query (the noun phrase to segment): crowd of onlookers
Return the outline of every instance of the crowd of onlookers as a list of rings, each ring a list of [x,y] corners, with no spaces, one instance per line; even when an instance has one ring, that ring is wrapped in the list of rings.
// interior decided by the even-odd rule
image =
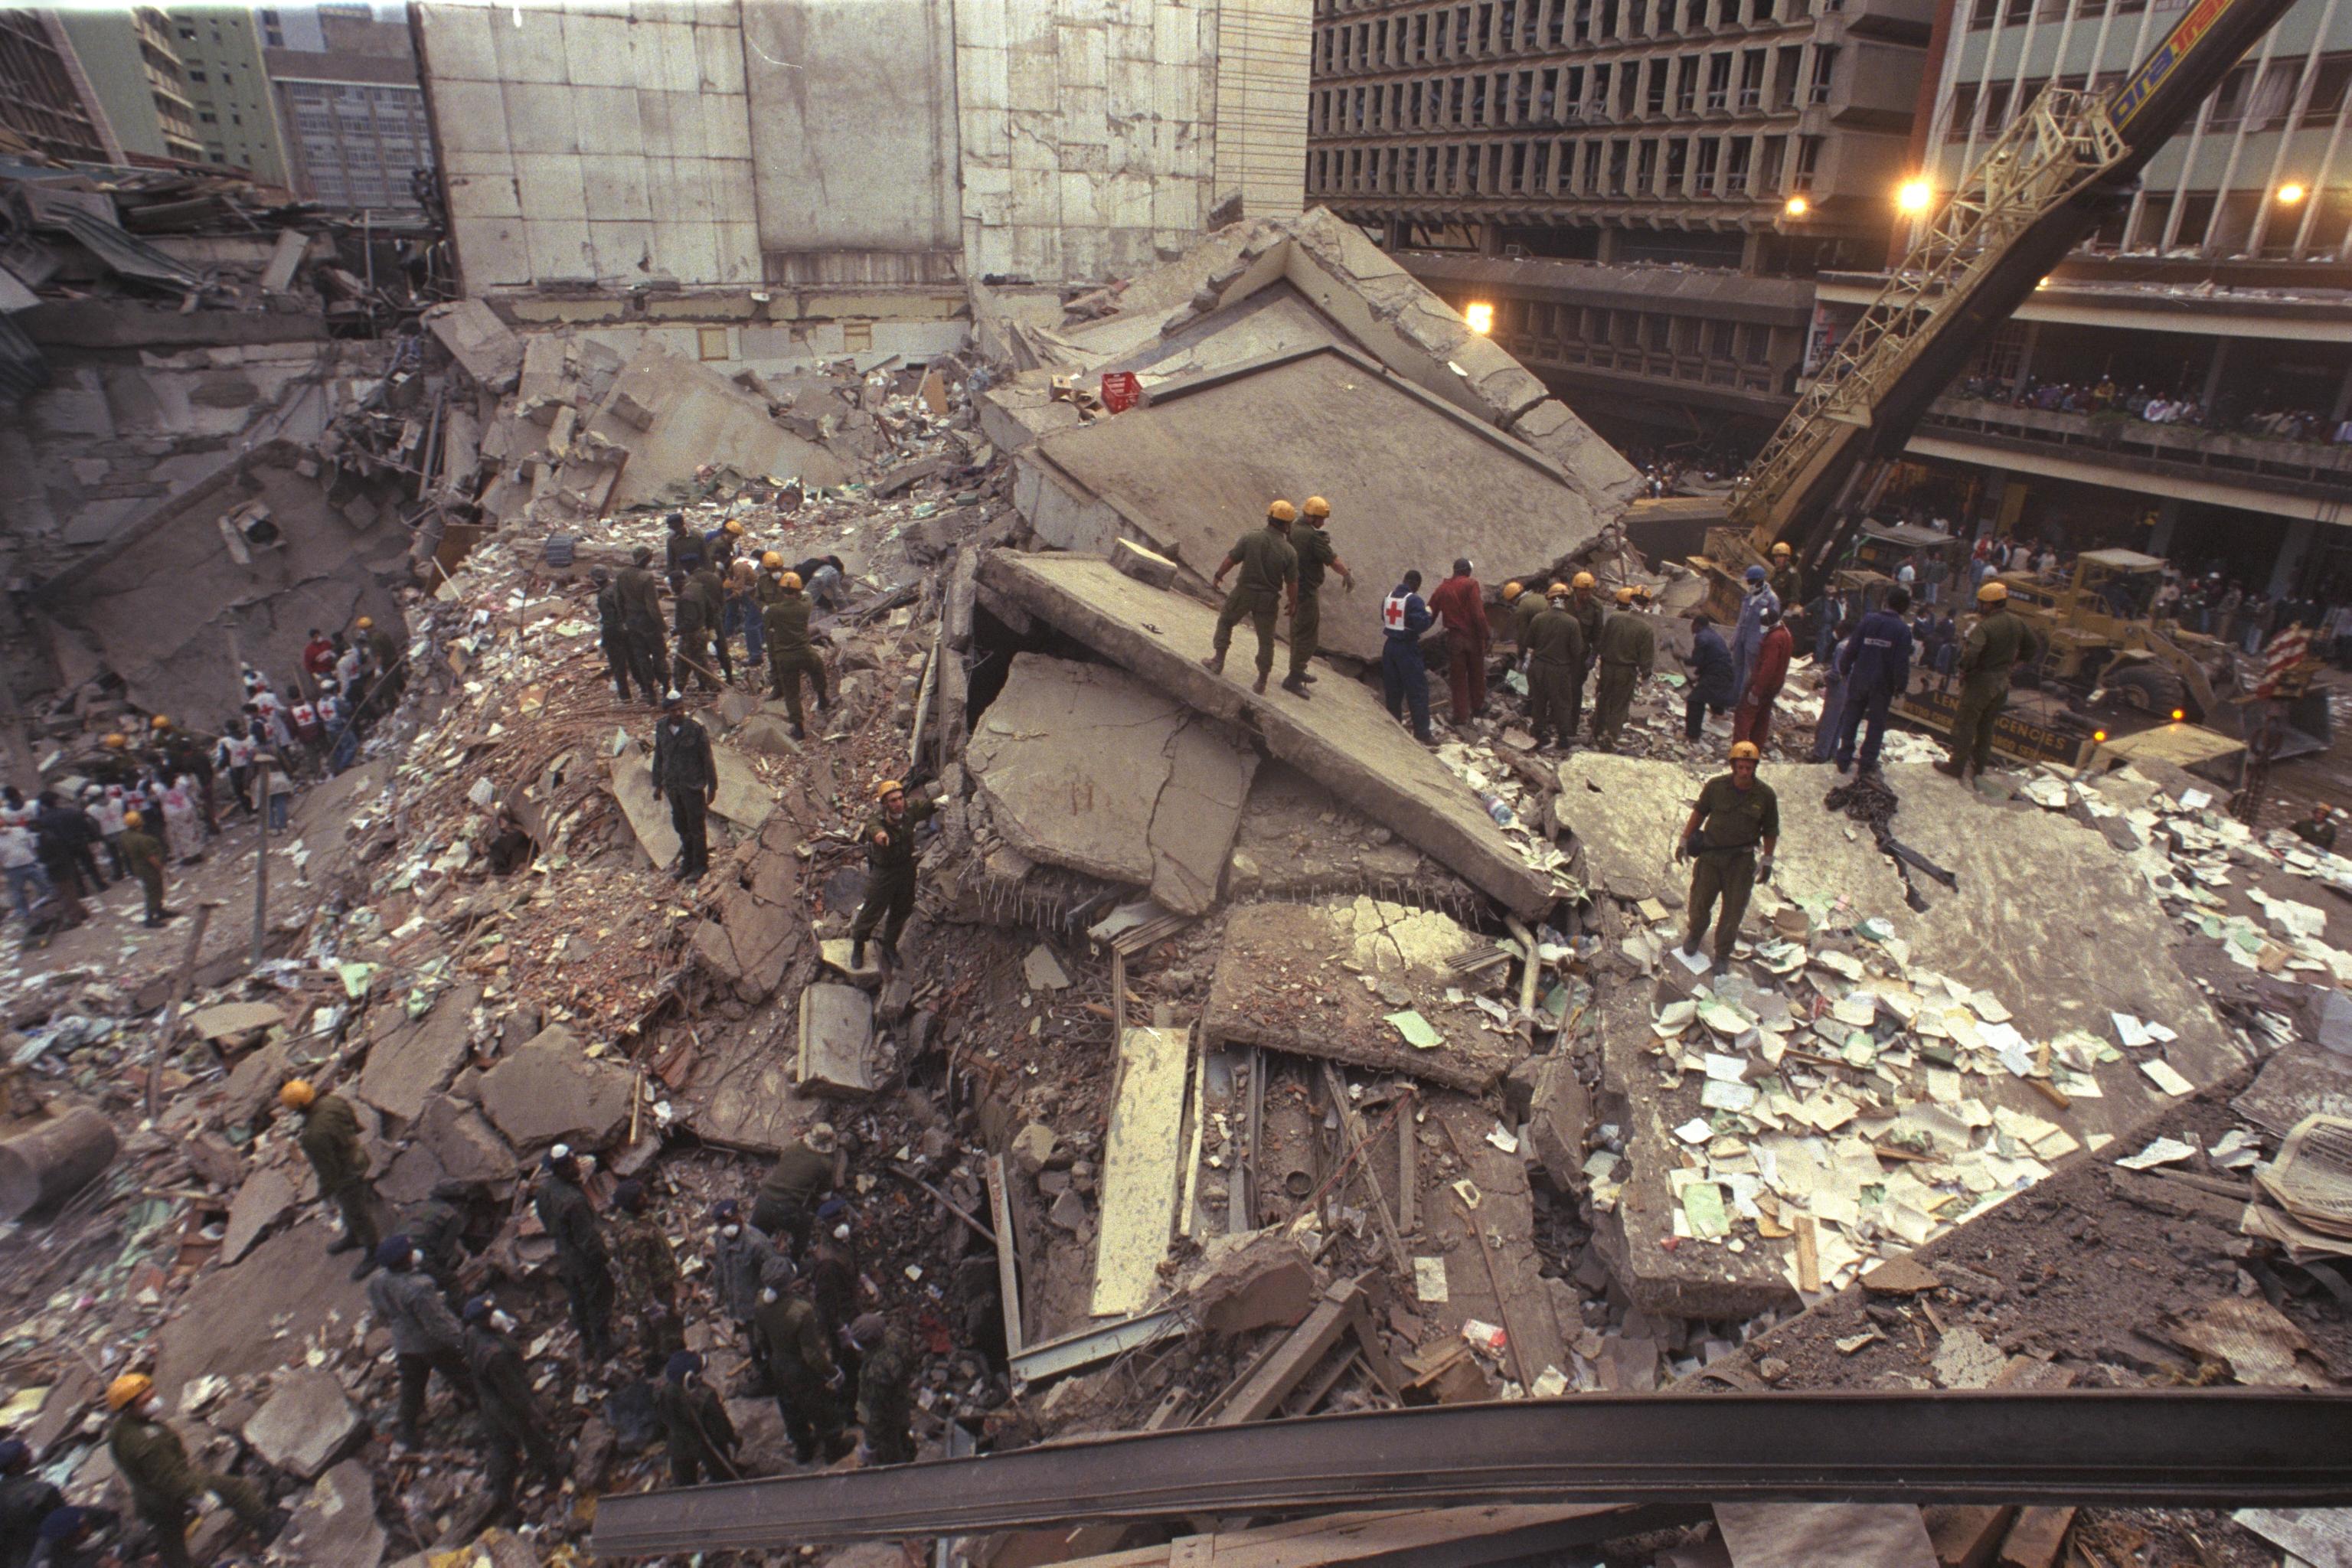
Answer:
[[[2086,415],[2120,414],[2149,423],[2199,426],[2218,431],[2298,442],[2352,444],[2352,419],[2336,420],[2315,410],[2289,407],[2270,399],[2250,413],[2225,406],[2210,409],[2197,398],[2158,392],[2140,383],[2126,386],[2105,375],[2092,382],[2055,381],[2029,376],[2016,383],[1999,377],[1970,377],[1961,384],[1964,396],[2047,411]]]

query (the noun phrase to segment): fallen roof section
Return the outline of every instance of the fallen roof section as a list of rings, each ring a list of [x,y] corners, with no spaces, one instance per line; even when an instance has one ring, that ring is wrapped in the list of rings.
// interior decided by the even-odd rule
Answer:
[[[1381,656],[1380,597],[1409,570],[1419,569],[1433,587],[1459,554],[1494,573],[1543,572],[1590,545],[1608,522],[1555,461],[1349,349],[1325,345],[1282,353],[1154,388],[1142,407],[1045,436],[1020,454],[1014,499],[1040,538],[1063,550],[1104,554],[1117,537],[1131,538],[1176,561],[1203,587],[1235,539],[1261,524],[1269,498],[1320,493],[1331,502],[1330,540],[1359,579],[1353,594],[1327,580],[1322,646],[1365,661]]]
[[[771,416],[765,402],[700,363],[676,354],[650,338],[617,375],[602,406],[584,422],[589,432],[627,453],[604,504],[615,510],[668,500],[669,488],[690,479],[701,465],[726,467],[748,477],[797,479],[809,486],[833,486],[853,477],[851,467],[833,452],[782,427]]]
[[[1282,694],[1255,697],[1243,681],[1208,672],[1198,661],[1209,654],[1216,616],[1203,604],[1125,577],[1107,561],[1071,554],[1029,554],[992,551],[981,567],[982,583],[1199,711],[1256,731],[1275,756],[1299,768],[1514,911],[1530,918],[1544,913],[1558,896],[1550,875],[1534,868],[1467,788],[1389,715],[1370,690],[1356,682],[1327,679],[1310,701]]]
[[[2352,1500],[2352,1448],[2341,1442],[2345,1401],[2336,1395],[2210,1389],[2044,1393],[1601,1394],[1303,1418],[1077,1440],[971,1458],[606,1497],[596,1512],[592,1546],[602,1556],[957,1534],[1061,1522],[1416,1504],[1824,1500],[2154,1503],[2172,1507],[2342,1503]]]

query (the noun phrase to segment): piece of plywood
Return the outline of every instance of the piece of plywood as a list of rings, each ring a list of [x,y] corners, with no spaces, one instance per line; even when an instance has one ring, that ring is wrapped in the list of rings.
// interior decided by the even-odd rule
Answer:
[[[1154,1293],[1175,1215],[1191,1039],[1190,1029],[1137,1027],[1127,1029],[1120,1042],[1118,1085],[1105,1144],[1101,1205],[1091,1311],[1097,1317],[1125,1317],[1143,1310]]]

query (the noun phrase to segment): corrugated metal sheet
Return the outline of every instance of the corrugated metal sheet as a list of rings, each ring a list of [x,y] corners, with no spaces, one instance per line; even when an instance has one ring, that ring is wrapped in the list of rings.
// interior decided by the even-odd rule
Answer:
[[[58,215],[47,226],[63,231],[99,257],[107,266],[124,277],[180,288],[199,288],[205,283],[202,275],[113,224],[78,211]]]

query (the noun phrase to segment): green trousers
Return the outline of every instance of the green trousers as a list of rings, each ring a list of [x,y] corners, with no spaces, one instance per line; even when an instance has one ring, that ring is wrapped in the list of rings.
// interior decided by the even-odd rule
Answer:
[[[803,723],[801,689],[803,677],[806,678],[820,705],[828,700],[824,663],[814,648],[786,649],[772,646],[769,650],[772,697],[780,697],[785,703],[790,722],[797,728]]]
[[[1555,739],[1562,744],[1573,740],[1577,726],[1571,697],[1576,686],[1574,666],[1531,659],[1528,668],[1530,723],[1538,744]]]
[[[1694,867],[1688,900],[1691,917],[1688,941],[1702,942],[1719,896],[1722,914],[1715,928],[1714,962],[1718,967],[1730,963],[1739,928],[1750,900],[1756,875],[1756,857],[1752,848],[1731,851],[1701,851],[1693,856]]]
[[[1244,618],[1250,620],[1257,636],[1256,668],[1262,677],[1271,672],[1274,660],[1275,632],[1279,607],[1278,596],[1249,592],[1237,587],[1230,592],[1217,621],[1213,646],[1213,651],[1221,659],[1229,649],[1234,626]]]
[[[1307,673],[1309,662],[1319,647],[1319,591],[1301,589],[1291,621],[1288,673],[1293,679]]]
[[[1593,736],[1603,749],[1612,749],[1618,735],[1628,720],[1637,678],[1636,667],[1628,663],[1602,662],[1593,713]]]
[[[1991,765],[1995,723],[2007,706],[2009,685],[2006,671],[1997,679],[1985,677],[1971,678],[1962,688],[1953,726],[1951,759],[1963,767],[1972,765],[1980,771]]]

